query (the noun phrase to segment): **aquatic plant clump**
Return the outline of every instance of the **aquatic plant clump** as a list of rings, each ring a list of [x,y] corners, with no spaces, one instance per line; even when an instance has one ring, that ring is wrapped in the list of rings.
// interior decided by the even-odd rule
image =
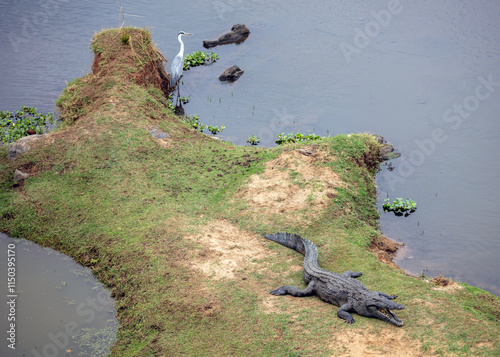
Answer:
[[[260,137],[255,136],[257,135],[253,135],[249,137],[246,140],[246,142],[252,145],[258,145],[260,142]]]
[[[194,129],[198,130],[202,132],[206,129],[208,129],[214,136],[218,133],[223,131],[226,128],[222,123],[219,128],[219,126],[206,125],[201,123],[200,121],[200,117],[196,114],[192,115],[194,116],[185,116],[184,120]]]
[[[209,131],[214,135],[215,135],[220,132],[221,132],[226,128],[225,126],[221,124],[221,126],[214,126],[210,125],[206,126]]]
[[[188,70],[192,67],[203,65],[208,63],[212,63],[216,62],[219,58],[217,54],[213,52],[209,52],[195,51],[195,52],[188,54],[184,57],[184,62],[183,69]]]
[[[417,206],[416,202],[410,199],[397,198],[391,203],[389,198],[387,198],[383,201],[385,202],[383,206],[384,211],[392,211],[396,213],[397,215],[401,215],[404,213],[408,214],[412,213],[416,210]]]
[[[53,113],[36,113],[37,108],[24,106],[20,110],[13,113],[6,111],[0,111],[0,141],[3,143],[11,143],[25,136],[33,134],[41,134],[46,130],[48,125],[54,123]]]
[[[200,118],[197,114],[193,114],[195,115],[185,117],[185,121],[193,128],[197,130],[200,130],[200,132],[203,132],[205,125],[200,123]]]
[[[284,133],[278,135],[278,140],[277,138],[276,143],[279,145],[288,143],[292,143],[306,141],[311,141],[320,139],[320,136],[313,134],[303,135],[305,134],[299,133],[291,133],[287,135]]]

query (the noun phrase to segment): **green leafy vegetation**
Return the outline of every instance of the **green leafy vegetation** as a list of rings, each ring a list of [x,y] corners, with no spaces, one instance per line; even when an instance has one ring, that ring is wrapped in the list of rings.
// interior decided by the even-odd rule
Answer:
[[[173,102],[173,95],[169,95],[167,99],[167,107],[172,111],[176,110],[175,109],[175,104]]]
[[[37,134],[42,134],[46,129],[48,125],[54,123],[53,113],[38,113],[34,107],[23,106],[20,110],[13,113],[6,111],[0,111],[0,141],[4,143],[10,143],[30,134],[30,133]]]
[[[258,145],[260,142],[260,138],[255,135],[253,135],[249,137],[246,140],[246,142],[252,145]]]
[[[189,125],[191,127],[201,132],[205,129],[205,125],[200,123],[200,118],[197,114],[193,114],[195,115],[189,116],[186,115],[184,119]]]
[[[184,105],[184,104],[188,104],[190,100],[190,96],[186,97],[180,96],[179,98],[179,102]]]
[[[207,125],[206,128],[214,135],[215,135],[220,132],[221,132],[226,128],[222,123],[220,127],[218,126]]]
[[[169,95],[167,99],[167,106],[173,111],[175,110],[175,106],[173,102],[173,95]],[[181,96],[181,97],[178,98],[179,103],[182,105],[188,104],[190,100],[190,96],[186,97]]]
[[[190,68],[198,66],[216,62],[219,58],[217,54],[213,52],[209,52],[195,51],[195,52],[188,54],[184,56],[184,61],[183,70],[189,70]]]
[[[278,140],[277,138],[276,142],[278,145],[291,143],[295,143],[305,141],[311,141],[320,139],[320,136],[313,134],[303,135],[305,134],[299,133],[290,133],[287,135],[284,133],[278,135]]]
[[[409,213],[413,213],[417,208],[417,203],[414,201],[410,199],[397,198],[391,203],[389,198],[387,198],[383,201],[385,202],[383,206],[384,211],[392,211],[396,213],[397,214]]]
[[[184,116],[184,119],[189,125],[191,127],[202,132],[206,129],[212,133],[214,136],[218,133],[223,131],[226,127],[225,126],[221,124],[219,128],[219,126],[207,125],[201,123],[200,121],[200,117],[196,114],[195,114],[191,116]]]

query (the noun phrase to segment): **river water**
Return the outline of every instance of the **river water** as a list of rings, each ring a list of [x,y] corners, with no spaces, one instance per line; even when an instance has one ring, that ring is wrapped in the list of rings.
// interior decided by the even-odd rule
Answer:
[[[244,43],[213,48],[221,59],[214,65],[192,69],[184,74],[181,94],[192,98],[185,108],[187,115],[199,114],[203,123],[227,126],[221,137],[244,146],[247,136],[258,135],[262,146],[272,147],[278,134],[297,131],[322,135],[357,132],[372,132],[382,135],[393,143],[402,156],[384,167],[377,177],[380,209],[384,198],[409,197],[418,203],[418,210],[408,217],[395,217],[392,213],[382,214],[380,225],[385,235],[406,245],[396,262],[405,270],[432,276],[441,275],[472,284],[500,295],[500,235],[500,194],[496,188],[500,173],[497,154],[500,150],[500,4],[497,0],[432,0],[301,1],[243,0],[190,1],[122,1],[126,24],[151,29],[156,45],[170,61],[180,49],[175,37],[180,29],[195,35],[184,38],[187,53],[203,49],[201,41],[216,38],[238,23],[245,23],[252,33]],[[52,110],[54,102],[68,81],[89,71],[92,61],[89,43],[96,30],[119,26],[119,1],[96,1],[77,2],[58,0],[36,2],[13,0],[0,3],[0,28],[4,34],[0,39],[1,109],[15,110],[24,105],[35,106],[40,110]],[[217,78],[230,65],[237,65],[246,73],[234,84],[221,84]]]

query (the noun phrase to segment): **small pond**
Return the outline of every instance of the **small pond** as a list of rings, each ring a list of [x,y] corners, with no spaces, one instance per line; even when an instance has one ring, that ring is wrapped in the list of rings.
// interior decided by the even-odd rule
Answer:
[[[0,293],[2,300],[0,307],[0,325],[3,332],[0,347],[0,356],[32,356],[37,357],[74,356],[107,356],[116,338],[118,324],[114,317],[116,313],[113,300],[104,286],[93,278],[90,270],[79,265],[67,256],[51,249],[41,247],[29,241],[10,238],[4,234],[0,234]]]

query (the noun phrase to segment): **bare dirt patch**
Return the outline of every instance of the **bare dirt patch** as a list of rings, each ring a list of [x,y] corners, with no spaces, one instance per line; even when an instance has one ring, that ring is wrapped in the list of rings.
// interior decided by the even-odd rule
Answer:
[[[378,260],[396,269],[400,269],[398,265],[393,262],[394,257],[396,253],[401,246],[401,245],[383,236],[379,236],[374,238],[368,248],[369,250],[377,255]]]
[[[442,276],[439,276],[429,280],[437,286],[433,289],[449,292],[455,292],[455,291],[463,289],[463,286],[462,286],[456,282],[453,281]]]
[[[218,220],[207,225],[201,234],[188,237],[190,239],[200,244],[200,249],[189,263],[194,268],[215,279],[228,278],[234,279],[240,273],[244,273],[248,268],[258,269],[262,267],[257,266],[255,259],[262,259],[271,253],[264,246],[262,239],[258,235],[249,233],[241,230],[228,222],[223,220]]]
[[[349,330],[340,331],[334,335],[334,346],[330,346],[334,350],[342,351],[342,356],[362,357],[365,356],[399,356],[405,357],[424,356],[419,350],[420,347],[417,342],[406,337],[404,332],[399,329],[384,329],[375,333],[371,333],[364,331],[351,329]]]
[[[284,152],[275,159],[267,163],[263,173],[251,176],[250,181],[239,193],[239,197],[243,198],[253,210],[258,211],[260,217],[272,214],[290,214],[306,209],[313,212],[319,211],[325,207],[329,200],[337,194],[335,188],[345,185],[338,175],[327,167],[320,165],[320,163],[336,159],[324,151],[318,151],[313,147],[305,149]]]

